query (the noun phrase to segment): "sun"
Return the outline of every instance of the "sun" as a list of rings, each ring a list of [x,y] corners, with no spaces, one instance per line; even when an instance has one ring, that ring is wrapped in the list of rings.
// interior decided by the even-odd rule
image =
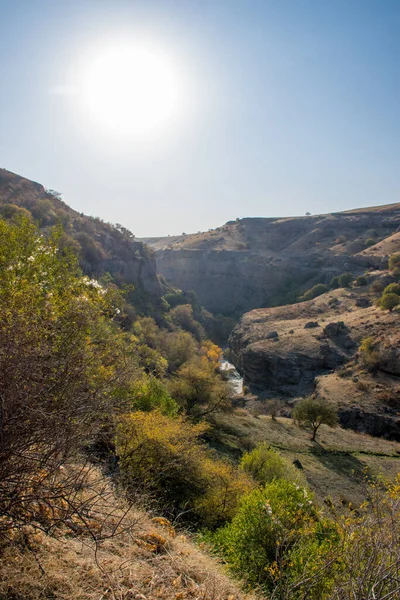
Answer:
[[[84,97],[91,114],[100,124],[118,133],[151,133],[161,129],[176,116],[179,96],[178,89],[178,79],[172,64],[166,55],[141,46],[136,47],[126,45],[107,49],[100,53],[88,67],[84,83]]]

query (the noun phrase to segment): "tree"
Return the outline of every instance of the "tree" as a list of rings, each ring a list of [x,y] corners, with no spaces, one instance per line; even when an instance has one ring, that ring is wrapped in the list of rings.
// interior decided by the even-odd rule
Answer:
[[[337,412],[335,408],[324,400],[310,398],[300,400],[293,410],[293,417],[299,424],[304,426],[312,431],[311,441],[314,441],[318,430],[321,425],[325,424],[331,427],[335,427],[338,421]]]

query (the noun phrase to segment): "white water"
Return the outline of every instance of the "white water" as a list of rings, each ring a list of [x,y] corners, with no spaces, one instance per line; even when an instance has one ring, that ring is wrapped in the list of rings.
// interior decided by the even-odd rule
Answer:
[[[219,368],[221,372],[226,373],[227,377],[227,380],[230,384],[234,392],[239,395],[243,395],[243,379],[238,372],[233,364],[228,361],[223,357],[220,364]]]

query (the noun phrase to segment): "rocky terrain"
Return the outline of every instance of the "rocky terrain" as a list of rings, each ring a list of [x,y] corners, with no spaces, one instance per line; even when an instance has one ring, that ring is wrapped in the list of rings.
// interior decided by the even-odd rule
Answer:
[[[223,226],[205,233],[159,238],[143,239],[156,250],[158,271],[174,285],[185,290],[194,290],[202,304],[211,311],[236,316],[251,309],[295,302],[301,293],[316,283],[328,283],[332,277],[349,270],[356,275],[371,267],[380,268],[385,266],[388,255],[400,249],[400,203],[378,207],[332,214],[279,219],[259,218],[247,218],[227,223]]]
[[[278,397],[290,403],[290,399],[313,394],[324,398],[337,405],[342,425],[356,430],[400,440],[400,362],[398,312],[384,312],[374,304],[376,296],[369,285],[362,288],[340,289],[328,292],[313,300],[289,306],[254,310],[244,315],[230,337],[231,359],[244,377],[244,383],[261,398]],[[371,338],[372,349],[369,356],[365,356],[358,350],[364,338]],[[388,276],[377,272],[370,272],[369,281],[383,279]]]

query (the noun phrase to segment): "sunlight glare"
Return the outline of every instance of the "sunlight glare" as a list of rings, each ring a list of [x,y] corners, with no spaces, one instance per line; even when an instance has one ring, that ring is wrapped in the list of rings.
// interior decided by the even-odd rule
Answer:
[[[169,122],[177,112],[178,96],[178,88],[176,74],[167,56],[141,47],[123,46],[109,49],[98,55],[89,68],[85,78],[84,97],[91,113],[98,122],[118,133],[151,133],[159,130]]]

